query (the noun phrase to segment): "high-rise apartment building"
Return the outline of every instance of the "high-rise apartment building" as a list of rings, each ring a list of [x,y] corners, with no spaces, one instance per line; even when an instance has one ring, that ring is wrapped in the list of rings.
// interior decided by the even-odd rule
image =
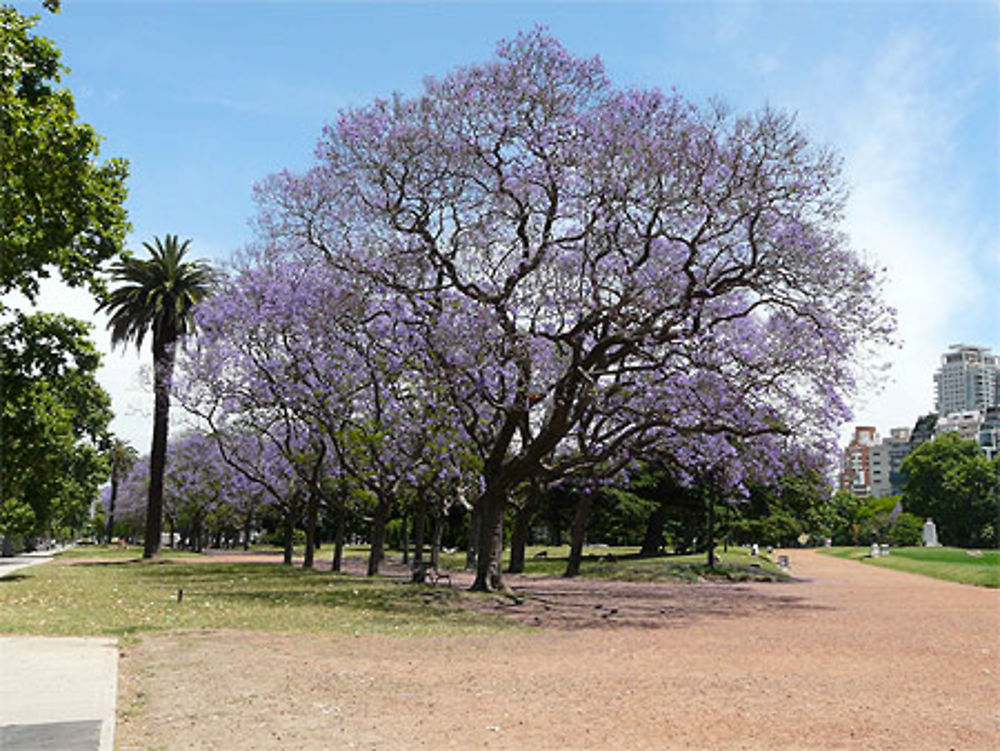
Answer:
[[[998,386],[1000,382],[1000,356],[992,354],[989,348],[958,344],[951,346],[948,352],[943,355],[941,367],[934,376],[936,395],[936,408],[939,415],[944,415],[975,410],[984,413],[989,408],[998,406]]]
[[[856,426],[854,436],[844,452],[839,480],[839,485],[842,490],[847,490],[863,498],[872,495],[871,452],[876,445],[878,439],[876,429],[868,426]]]

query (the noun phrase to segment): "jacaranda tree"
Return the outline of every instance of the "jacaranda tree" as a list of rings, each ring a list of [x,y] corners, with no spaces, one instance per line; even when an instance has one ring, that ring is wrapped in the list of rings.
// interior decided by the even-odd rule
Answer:
[[[428,80],[418,96],[395,95],[340,114],[321,136],[315,166],[302,174],[280,173],[259,185],[259,227],[266,238],[295,258],[311,256],[363,283],[393,319],[405,324],[422,372],[434,381],[482,466],[476,589],[501,587],[498,541],[508,494],[524,480],[611,471],[647,451],[670,455],[675,465],[752,455],[759,465],[771,460],[780,440],[752,453],[739,448],[759,436],[780,435],[814,446],[832,438],[830,428],[847,417],[845,402],[860,347],[887,339],[894,323],[882,301],[877,274],[851,247],[839,227],[845,195],[837,156],[810,143],[790,116],[768,109],[738,117],[718,105],[697,106],[672,93],[614,87],[597,58],[577,59],[540,28],[500,44],[495,59]]]

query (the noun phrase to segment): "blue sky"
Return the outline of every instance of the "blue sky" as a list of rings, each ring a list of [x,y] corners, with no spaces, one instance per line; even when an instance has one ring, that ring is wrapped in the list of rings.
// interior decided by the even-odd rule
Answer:
[[[193,238],[194,253],[221,262],[251,237],[251,185],[276,169],[306,167],[322,126],[342,109],[394,91],[417,93],[425,74],[442,75],[456,66],[487,59],[500,39],[541,22],[575,55],[599,54],[616,84],[676,89],[698,103],[717,96],[738,111],[769,105],[794,111],[809,134],[841,152],[852,194],[845,223],[856,247],[888,270],[887,298],[900,310],[901,349],[882,354],[892,367],[876,377],[883,389],[866,388],[856,406],[856,419],[881,429],[912,424],[917,415],[933,408],[932,374],[943,349],[959,340],[1000,349],[1000,63],[1000,6],[994,1],[690,2],[597,3],[557,2],[178,2],[64,0],[60,15],[42,13],[40,3],[17,1],[15,8],[43,15],[36,32],[54,39],[72,73],[63,81],[75,94],[80,116],[104,136],[103,156],[122,156],[132,163],[128,207],[134,228],[129,247],[167,232]],[[143,450],[148,443],[149,390],[142,385],[141,358],[118,351],[108,353],[102,375],[119,415],[113,427]],[[84,295],[47,285],[42,307],[84,314],[91,306]],[[108,351],[107,337],[97,332],[100,346]]]

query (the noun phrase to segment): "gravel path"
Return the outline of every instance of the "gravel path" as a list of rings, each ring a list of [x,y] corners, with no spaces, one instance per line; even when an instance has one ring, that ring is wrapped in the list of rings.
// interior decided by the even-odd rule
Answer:
[[[544,606],[566,586],[580,599],[593,587],[593,611],[620,607],[611,619],[599,614],[584,620],[552,618],[534,632],[448,639],[318,636],[204,632],[144,636],[141,644],[128,649],[121,666],[127,693],[144,692],[142,713],[119,724],[119,748],[216,749],[228,751],[350,749],[662,749],[779,750],[897,749],[901,751],[999,751],[1000,740],[1000,593],[864,565],[804,551],[790,551],[792,571],[801,581],[785,584],[725,585],[656,585],[654,598],[636,593],[637,585],[621,586],[623,600],[616,604],[606,582],[539,580],[520,584],[545,593],[526,600],[525,620],[550,617]],[[643,619],[617,618],[640,600]]]

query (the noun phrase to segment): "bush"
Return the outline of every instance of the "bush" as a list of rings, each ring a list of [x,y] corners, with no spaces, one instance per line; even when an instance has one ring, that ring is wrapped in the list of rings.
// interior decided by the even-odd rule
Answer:
[[[897,546],[916,546],[922,543],[923,520],[918,516],[904,512],[899,514],[890,529],[888,537],[891,544]]]

